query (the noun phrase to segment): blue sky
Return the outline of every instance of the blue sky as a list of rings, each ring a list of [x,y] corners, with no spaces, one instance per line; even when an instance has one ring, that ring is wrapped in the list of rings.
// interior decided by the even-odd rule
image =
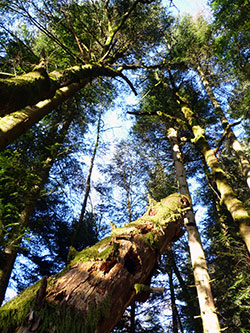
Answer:
[[[201,13],[203,14],[207,14],[209,11],[209,7],[206,5],[207,1],[208,0],[172,0],[172,2],[174,6],[172,6],[172,12],[175,16],[176,15],[190,14],[194,16]],[[163,3],[169,4],[169,0],[163,0]]]

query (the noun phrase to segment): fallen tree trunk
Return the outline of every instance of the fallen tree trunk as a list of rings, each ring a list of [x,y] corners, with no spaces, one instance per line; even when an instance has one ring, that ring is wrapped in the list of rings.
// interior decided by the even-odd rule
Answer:
[[[184,232],[181,228],[182,221],[190,207],[189,199],[185,195],[174,194],[156,203],[151,204],[148,210],[141,218],[120,228],[114,229],[111,235],[93,246],[77,253],[75,257],[65,269],[55,277],[50,277],[47,282],[45,277],[39,282],[26,290],[20,295],[0,308],[0,331],[4,333],[53,332],[84,332],[88,333],[95,332],[105,333],[111,331],[122,315],[127,306],[136,298],[137,294],[149,289],[144,285],[153,270],[160,255],[170,242],[177,240]]]

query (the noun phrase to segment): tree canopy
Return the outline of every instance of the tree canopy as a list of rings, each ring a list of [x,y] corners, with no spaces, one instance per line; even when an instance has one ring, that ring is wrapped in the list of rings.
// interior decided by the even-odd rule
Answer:
[[[249,306],[250,201],[249,100],[249,18],[248,1],[209,0],[211,14],[209,18],[199,15],[174,16],[171,10],[176,1],[146,0],[93,0],[77,1],[14,0],[1,2],[0,7],[0,244],[0,302],[5,303],[12,288],[20,295],[0,308],[0,327],[3,332],[175,332],[246,332],[250,331]],[[128,136],[122,136],[122,128],[114,128],[113,119],[119,113],[122,125],[128,118],[131,124]]]

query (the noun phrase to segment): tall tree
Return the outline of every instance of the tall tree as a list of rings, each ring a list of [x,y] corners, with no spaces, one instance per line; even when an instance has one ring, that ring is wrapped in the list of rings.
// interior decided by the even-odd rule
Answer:
[[[227,209],[230,213],[236,225],[238,225],[241,236],[250,252],[250,229],[249,227],[250,217],[241,200],[238,199],[234,193],[233,190],[228,181],[225,173],[214,151],[210,146],[206,138],[204,129],[199,124],[199,120],[196,114],[192,109],[191,103],[187,99],[186,97],[182,97],[174,81],[171,71],[168,71],[170,82],[170,86],[168,81],[163,78],[162,84],[165,85],[166,89],[170,89],[176,102],[179,106],[181,112],[188,126],[192,132],[194,137],[192,141],[197,147],[205,159],[207,164],[211,170],[212,174],[221,197],[221,203],[225,205]]]
[[[201,316],[203,323],[203,328],[204,332],[220,332],[220,326],[215,307],[211,288],[210,281],[206,259],[198,229],[196,225],[195,218],[193,211],[191,210],[187,215],[187,220],[185,224],[188,233],[190,253],[191,257],[194,276],[200,307]],[[191,199],[183,163],[182,156],[179,145],[177,135],[177,131],[173,128],[169,128],[167,134],[168,138],[171,144],[176,173],[177,182],[179,186],[180,193],[187,195]]]
[[[219,321],[217,316],[211,289],[210,282],[206,260],[199,233],[197,228],[193,211],[191,209],[187,215],[185,226],[188,232],[190,253],[195,281],[200,307],[200,311],[203,324],[203,328],[204,332],[219,332],[220,328]],[[177,134],[177,129],[181,125],[175,122],[175,127],[169,127],[172,121],[174,125],[174,116],[171,122],[170,115],[166,122],[164,116],[157,120],[158,124],[161,120],[163,131],[170,143],[171,149],[176,175],[176,180],[180,193],[189,197],[191,203],[191,199],[185,171]],[[157,93],[157,104],[151,103],[152,101],[149,97],[149,104],[146,100],[144,103],[145,108],[142,106],[139,114],[145,115],[145,109],[148,116],[160,115],[159,108],[164,112],[164,108],[173,114],[175,113],[175,109],[170,111],[170,104],[164,105],[166,102],[166,91],[162,93],[160,86],[151,88],[150,94]]]
[[[135,93],[135,90],[131,82],[122,72],[127,69],[135,69],[142,66],[134,59],[138,57],[143,58],[148,45],[151,47],[157,44],[166,25],[165,17],[158,1],[133,0],[135,1],[95,2],[88,1],[81,4],[60,4],[59,9],[56,5],[48,6],[44,1],[41,7],[37,5],[36,1],[25,4],[16,0],[11,4],[2,4],[3,10],[9,10],[20,15],[25,18],[43,32],[49,40],[53,42],[56,47],[60,46],[60,50],[72,58],[70,67],[62,66],[48,73],[46,62],[46,53],[43,52],[40,62],[32,72],[7,79],[1,79],[2,118],[0,124],[1,133],[0,138],[2,149],[25,131],[66,100],[93,80],[99,77],[120,77],[126,81]],[[65,33],[72,34],[75,41],[71,50],[66,44]],[[157,34],[152,27],[152,20],[158,28]],[[59,37],[55,36],[53,29],[58,30]],[[31,11],[37,14],[37,17],[31,15]],[[53,15],[47,14],[49,9],[49,13],[56,11]],[[58,67],[53,63],[51,67]],[[98,30],[94,29],[97,23]],[[160,22],[157,15],[160,15]],[[133,32],[137,30],[137,35]],[[73,19],[76,26],[72,23]]]
[[[220,64],[216,63],[215,54],[213,50],[214,39],[212,26],[205,21],[203,17],[199,17],[195,21],[190,15],[182,19],[176,27],[173,33],[174,44],[172,48],[170,45],[170,51],[173,58],[177,57],[185,62],[187,66],[191,66],[198,74],[205,90],[210,99],[214,109],[214,111],[220,120],[226,136],[241,166],[242,172],[246,180],[248,187],[250,187],[250,163],[244,150],[241,144],[237,138],[233,130],[233,125],[228,121],[227,117],[214,93],[213,88],[219,85],[218,81],[222,81],[222,79],[218,77],[220,75],[215,72],[215,68],[220,66]]]

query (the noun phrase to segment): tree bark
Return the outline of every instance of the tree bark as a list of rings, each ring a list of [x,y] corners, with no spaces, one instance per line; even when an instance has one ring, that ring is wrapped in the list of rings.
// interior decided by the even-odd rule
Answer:
[[[237,198],[228,182],[226,174],[223,169],[218,159],[215,154],[214,150],[210,147],[205,135],[205,130],[198,125],[198,122],[193,112],[184,98],[179,97],[181,96],[176,96],[181,106],[181,110],[189,125],[192,130],[194,137],[192,140],[196,145],[200,152],[204,157],[207,164],[210,169],[213,176],[219,193],[221,197],[221,204],[224,204],[227,209],[230,213],[236,225],[238,225],[241,236],[245,243],[249,253],[250,253],[250,216],[248,212],[245,208],[242,202]]]
[[[121,317],[124,310],[135,298],[136,294],[153,269],[159,256],[170,242],[175,240],[181,235],[180,226],[189,207],[189,202],[185,195],[174,194],[151,206],[142,218],[113,231],[111,235],[93,246],[78,253],[66,269],[56,276],[49,279],[46,294],[44,289],[45,279],[26,290],[14,300],[7,303],[0,310],[0,330],[4,333],[17,332],[22,333],[30,331],[35,332],[84,332],[89,333],[96,332],[103,333],[110,332]]]
[[[69,98],[73,96],[95,78],[103,76],[112,77],[120,76],[129,84],[132,90],[136,93],[130,81],[121,73],[122,67],[117,70],[107,66],[88,64],[90,65],[76,66],[68,69],[63,72],[54,72],[49,75],[54,79],[50,79],[48,85],[53,85],[53,87],[63,86],[53,91],[52,97],[43,100],[48,94],[41,92],[39,96],[42,96],[38,103],[27,106],[31,104],[29,96],[33,96],[34,92],[38,89],[36,80],[35,79],[24,84],[18,77],[13,78],[15,84],[3,84],[7,80],[2,80],[2,87],[1,87],[3,95],[12,96],[13,94],[15,101],[15,93],[18,86],[20,95],[25,99],[20,105],[25,105],[25,108],[10,112],[16,109],[18,105],[12,108],[12,103],[8,104],[8,113],[2,111],[2,113],[6,115],[0,118],[0,150],[3,150],[7,145],[11,143],[23,133]],[[39,79],[40,80],[48,80],[48,76],[44,79]],[[45,91],[50,90],[47,87]],[[33,102],[38,100],[34,98]]]
[[[22,134],[29,129],[46,115],[52,111],[73,95],[84,86],[78,83],[77,83],[73,83],[68,86],[58,89],[55,94],[54,97],[40,102],[35,105],[12,113],[5,116],[0,119],[0,150],[3,150],[7,145],[11,143],[16,139]]]
[[[220,328],[219,321],[217,316],[210,284],[210,278],[208,273],[208,269],[205,256],[198,229],[196,225],[195,218],[193,210],[190,210],[187,215],[185,225],[188,233],[189,247],[195,282],[199,303],[204,332],[211,333],[220,332]],[[191,198],[187,181],[181,153],[177,136],[177,132],[174,128],[170,128],[167,133],[167,136],[170,142],[172,150],[172,154],[175,166],[177,183],[181,194],[188,196],[191,203]]]
[[[215,113],[219,118],[222,124],[223,129],[229,134],[227,135],[232,148],[238,160],[242,170],[243,175],[246,179],[247,185],[250,189],[250,164],[242,147],[240,143],[234,133],[232,128],[229,123],[219,103],[214,94],[210,84],[200,64],[197,61],[196,68],[198,73],[201,79],[203,85],[213,105]]]
[[[44,157],[44,161],[40,163],[42,166],[39,172],[39,181],[30,189],[25,200],[24,208],[16,225],[11,231],[11,235],[9,239],[7,239],[7,245],[4,249],[2,255],[2,260],[0,268],[0,305],[3,302],[8,284],[20,246],[23,236],[29,223],[30,218],[34,211],[37,201],[44,186],[49,176],[49,172],[55,160],[56,153],[54,150],[53,152],[54,157],[50,154],[50,150],[48,150],[49,156]],[[55,142],[59,143],[56,150],[60,150],[60,143],[62,143],[65,136],[70,125],[72,120],[72,116],[67,119],[60,132],[53,143]],[[51,132],[55,131],[55,127],[53,127]],[[50,139],[51,134],[47,135]]]

